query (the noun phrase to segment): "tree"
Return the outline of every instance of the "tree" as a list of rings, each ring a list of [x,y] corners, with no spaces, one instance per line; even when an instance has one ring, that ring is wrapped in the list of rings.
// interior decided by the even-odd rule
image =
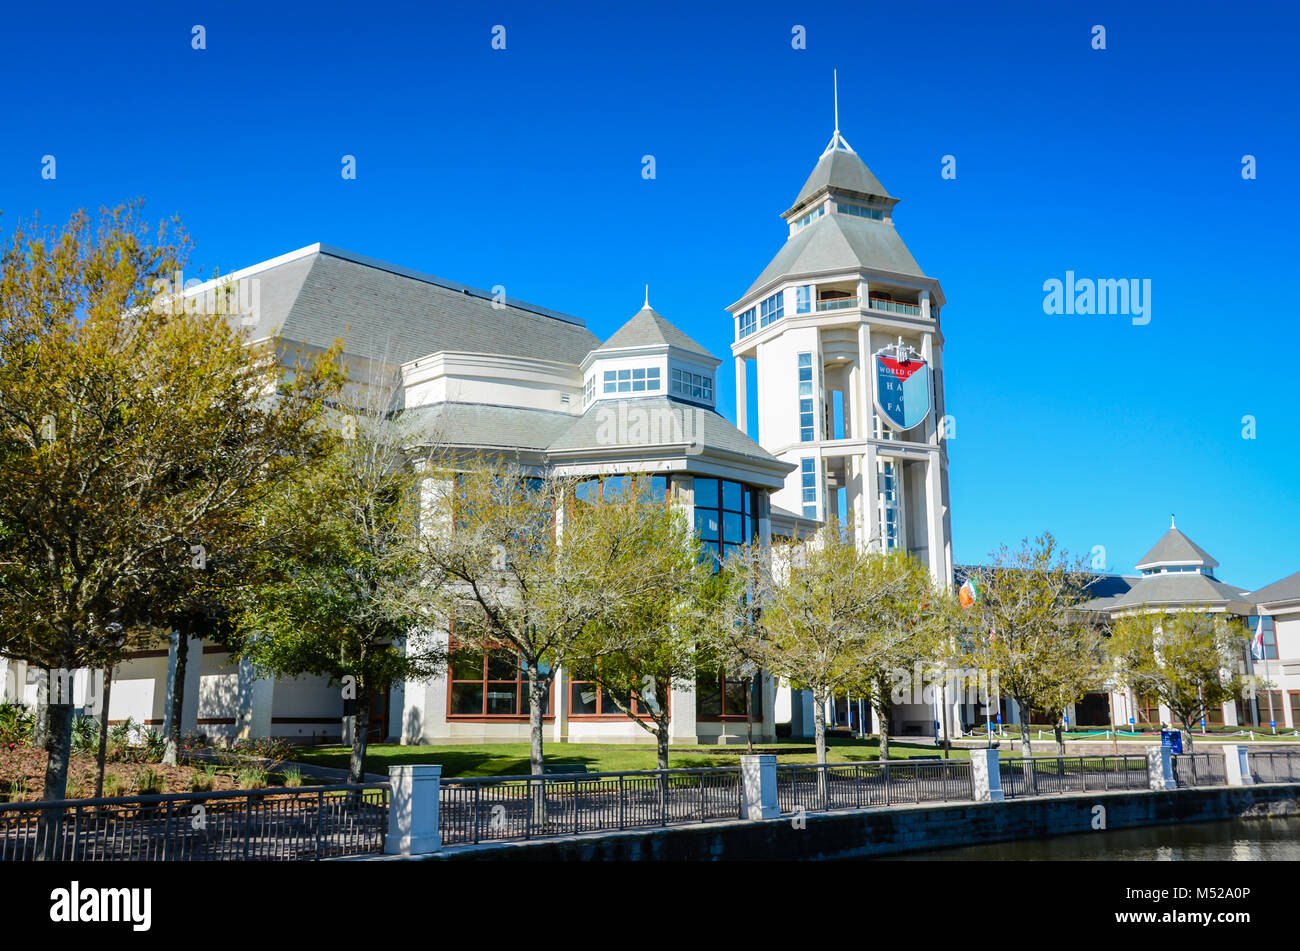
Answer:
[[[531,774],[544,775],[542,721],[556,670],[570,662],[589,625],[609,618],[613,606],[626,605],[645,582],[629,573],[610,570],[608,566],[626,564],[637,538],[609,530],[590,505],[576,504],[586,491],[579,480],[547,470],[536,473],[507,460],[440,455],[430,461],[431,483],[420,550],[421,565],[429,581],[426,611],[450,621],[458,647],[487,652],[505,650],[518,658],[528,682]]]
[[[584,504],[578,517],[591,521],[583,530],[584,541],[599,551],[617,552],[617,559],[594,563],[585,584],[593,590],[584,600],[597,601],[606,594],[606,609],[591,620],[572,649],[571,671],[575,679],[592,681],[604,689],[617,708],[655,738],[658,768],[668,769],[671,692],[693,684],[698,669],[710,666],[709,603],[717,590],[710,567],[682,513],[651,494],[646,483],[634,478],[614,497],[608,484],[601,504]]]
[[[419,610],[412,592],[424,583],[417,559],[422,473],[413,451],[423,435],[412,418],[386,411],[389,400],[377,388],[343,409],[342,434],[322,465],[289,482],[263,511],[267,529],[292,538],[292,544],[271,546],[258,577],[243,599],[234,649],[258,668],[280,676],[319,675],[340,687],[346,705],[353,707],[348,782],[363,782],[372,698],[407,678],[423,679],[441,673],[446,663],[446,649],[417,633],[429,620]]]
[[[1192,724],[1205,717],[1210,708],[1235,699],[1245,686],[1241,672],[1234,668],[1249,637],[1238,627],[1227,622],[1222,615],[1203,610],[1189,609],[1173,611],[1152,611],[1121,616],[1114,623],[1107,648],[1121,682],[1141,694],[1157,696],[1183,726],[1188,752],[1193,748]]]
[[[765,605],[771,590],[771,551],[762,543],[751,543],[742,546],[730,555],[713,578],[701,601],[706,611],[706,622],[701,634],[704,641],[703,655],[713,661],[704,665],[726,673],[739,674],[746,701],[747,751],[753,752],[753,681],[762,676],[765,653],[768,647],[769,635],[764,616]]]
[[[287,379],[274,341],[257,348],[221,314],[200,314],[156,301],[156,285],[184,266],[188,245],[184,235],[162,226],[154,239],[130,206],[101,213],[97,221],[79,211],[60,232],[20,224],[5,245],[0,260],[0,485],[0,523],[11,529],[0,543],[0,563],[7,582],[0,591],[0,652],[55,671],[104,668],[120,660],[125,646],[110,626],[121,624],[132,598],[150,590],[160,576],[188,571],[203,551],[209,528],[309,461],[319,438],[317,421],[338,381],[332,352],[298,362]],[[45,788],[51,798],[64,796],[71,739],[71,696],[50,705],[50,736]]]
[[[950,630],[949,617],[950,598],[932,582],[928,569],[913,557],[903,552],[869,553],[863,556],[862,594],[866,595],[864,609],[859,618],[860,638],[851,686],[867,695],[880,724],[880,758],[888,761],[890,742],[889,723],[896,703],[901,700],[897,692],[900,685],[911,678],[911,671],[931,662],[937,655]]]
[[[991,565],[973,569],[968,576],[980,595],[966,613],[958,651],[967,664],[997,675],[1000,691],[1018,704],[1023,756],[1031,756],[1029,712],[1042,707],[1057,717],[1102,681],[1100,635],[1077,607],[1087,599],[1086,588],[1091,579],[1079,561],[1071,561],[1049,532],[1032,541],[1026,539],[1014,553],[1004,546],[991,557]],[[1064,747],[1058,730],[1058,749]]]
[[[808,542],[792,541],[773,546],[771,569],[762,584],[764,624],[769,635],[762,653],[764,666],[774,675],[786,678],[794,688],[811,690],[813,696],[817,762],[826,763],[825,704],[836,692],[860,681],[867,649],[866,620],[880,611],[891,598],[900,598],[902,583],[897,579],[882,585],[873,556],[861,551],[833,518]]]

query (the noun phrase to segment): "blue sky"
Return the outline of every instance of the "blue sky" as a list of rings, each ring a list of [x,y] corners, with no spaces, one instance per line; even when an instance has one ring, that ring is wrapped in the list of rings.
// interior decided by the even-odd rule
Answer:
[[[525,4],[185,3],[28,5],[8,11],[0,39],[0,70],[7,92],[0,144],[0,228],[35,212],[55,223],[74,210],[143,197],[152,216],[179,213],[197,241],[196,265],[225,272],[319,241],[578,315],[603,338],[639,309],[647,282],[654,307],[723,358],[733,330],[726,312],[783,244],[787,209],[832,132],[831,67],[840,68],[841,130],[900,204],[895,223],[918,262],[943,285],[948,407],[958,424],[950,449],[954,544],[961,562],[1047,528],[1079,554],[1104,545],[1110,570],[1129,570],[1177,516],[1179,527],[1219,559],[1222,579],[1252,589],[1300,569],[1300,442],[1296,273],[1300,108],[1295,53],[1300,21],[1286,6],[1165,4],[1143,11],[1125,3],[965,3]],[[1151,279],[1151,323],[1135,327],[1127,317],[1044,315],[1042,282],[1070,270],[1082,277]],[[731,360],[719,370],[723,412],[734,414]],[[342,155],[357,156],[357,180],[341,179]],[[1242,155],[1256,155],[1258,179],[1242,180]],[[207,50],[191,50],[192,25],[207,28]],[[955,155],[957,178],[941,179],[941,156]],[[56,156],[57,179],[41,180],[44,154]],[[657,178],[642,180],[642,155],[655,155]],[[495,24],[506,26],[506,50],[490,49]],[[791,49],[794,25],[806,27],[807,50]],[[1091,49],[1093,25],[1106,27],[1106,50]],[[1244,415],[1256,417],[1256,439],[1242,439]]]

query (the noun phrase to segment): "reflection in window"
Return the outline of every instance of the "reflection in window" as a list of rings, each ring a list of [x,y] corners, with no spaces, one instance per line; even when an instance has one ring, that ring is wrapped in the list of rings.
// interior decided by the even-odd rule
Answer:
[[[755,511],[755,491],[739,482],[710,478],[696,477],[694,494],[695,528],[706,554],[711,554],[716,567],[743,544],[750,541],[757,535],[758,529]]]

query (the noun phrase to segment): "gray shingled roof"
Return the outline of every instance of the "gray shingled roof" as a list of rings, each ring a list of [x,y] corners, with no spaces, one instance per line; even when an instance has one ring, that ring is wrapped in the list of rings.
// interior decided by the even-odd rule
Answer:
[[[543,450],[574,424],[575,417],[568,413],[485,404],[448,402],[413,408],[409,414],[418,418],[430,438],[449,445],[508,450],[517,448]]]
[[[856,153],[837,148],[824,153],[801,190],[795,202],[796,207],[812,197],[820,190],[828,186],[833,189],[887,198],[892,197]]]
[[[1278,602],[1294,600],[1300,600],[1300,571],[1256,591],[1251,593],[1250,600],[1256,604]]]
[[[1193,542],[1175,527],[1171,527],[1149,552],[1136,564],[1139,568],[1150,565],[1193,562],[1215,568],[1219,563],[1208,553]]]
[[[668,344],[687,351],[712,357],[711,353],[655,311],[647,304],[597,349],[602,351],[614,349]]]
[[[1198,572],[1177,572],[1145,576],[1134,583],[1131,589],[1113,602],[1112,608],[1135,607],[1143,605],[1176,604],[1192,606],[1230,601],[1249,601],[1249,594],[1245,590],[1211,578]]]
[[[662,446],[693,442],[708,447],[739,453],[767,461],[777,460],[730,422],[712,410],[686,403],[667,396],[623,400],[597,401],[560,437],[547,447],[552,451],[629,446]],[[629,414],[625,424],[619,418],[620,405],[626,405]],[[645,415],[631,416],[632,411],[643,411]]]
[[[342,337],[348,352],[402,363],[442,351],[476,352],[529,357],[578,365],[600,341],[586,327],[508,304],[496,307],[490,299],[321,251],[259,273],[262,313],[255,336],[278,332],[285,338],[325,347]]]
[[[917,277],[926,277],[891,223],[829,213],[791,237],[746,292],[746,296],[784,275],[827,272],[872,268]]]
[[[778,461],[716,412],[665,396],[645,398],[597,401],[581,417],[559,412],[475,403],[441,403],[413,409],[408,414],[417,418],[428,438],[454,446],[507,450],[520,448],[538,451],[615,450],[619,448],[673,446],[698,442],[701,447],[717,448],[772,462]],[[620,416],[620,405],[626,405],[628,411]]]

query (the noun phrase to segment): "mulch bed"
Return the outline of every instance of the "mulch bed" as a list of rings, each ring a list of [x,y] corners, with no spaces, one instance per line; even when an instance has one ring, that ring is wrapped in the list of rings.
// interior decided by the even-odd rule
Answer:
[[[9,748],[0,746],[0,801],[38,801],[43,798],[45,769],[48,755],[45,750],[27,745],[20,745]],[[114,773],[120,780],[116,795],[127,796],[137,794],[137,778],[145,769],[163,775],[165,782],[162,793],[192,792],[194,778],[203,774],[202,769],[186,765],[164,765],[156,763],[110,762],[105,766],[106,786],[105,795],[109,795],[106,779]],[[96,764],[94,755],[74,753],[70,759],[66,799],[89,798],[93,796],[96,773]],[[213,782],[213,790],[241,789],[234,776],[218,770]],[[20,796],[11,795],[12,783],[21,776],[26,778],[26,792]]]

